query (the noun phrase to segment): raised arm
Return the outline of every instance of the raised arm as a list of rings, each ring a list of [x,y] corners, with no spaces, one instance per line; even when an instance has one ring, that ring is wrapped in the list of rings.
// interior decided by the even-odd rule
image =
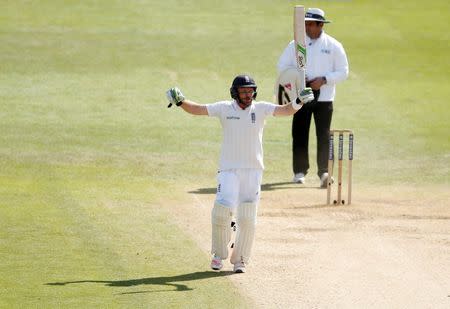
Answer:
[[[166,92],[167,99],[168,97],[169,103],[168,108],[169,108],[173,105],[179,106],[185,111],[191,114],[196,115],[208,115],[208,113],[206,105],[202,105],[189,100],[186,100],[180,89],[179,89],[175,87],[170,89]]]
[[[186,100],[183,100],[181,105],[180,106],[182,109],[191,114],[196,115],[208,115],[208,113],[206,105],[202,105],[185,99]]]
[[[274,116],[287,116],[295,114],[303,105],[315,99],[311,88],[308,87],[303,90],[298,94],[298,98],[290,103],[289,104],[281,105],[277,105],[274,111]]]
[[[277,105],[274,111],[274,116],[289,116],[294,114],[304,105],[302,104],[297,104],[294,100],[294,102],[283,105]],[[293,106],[293,104],[296,105],[296,107]],[[295,108],[297,107],[298,105],[298,109]]]

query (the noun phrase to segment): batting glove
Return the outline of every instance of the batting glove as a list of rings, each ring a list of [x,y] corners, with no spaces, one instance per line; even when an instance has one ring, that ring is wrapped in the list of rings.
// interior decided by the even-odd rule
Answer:
[[[314,95],[312,89],[313,88],[308,87],[299,92],[298,97],[296,101],[298,103],[305,104],[314,100]]]
[[[185,99],[185,98],[180,89],[176,87],[172,88],[170,88],[166,93],[167,98],[169,102],[168,108],[170,108],[174,103],[176,106],[180,106]]]

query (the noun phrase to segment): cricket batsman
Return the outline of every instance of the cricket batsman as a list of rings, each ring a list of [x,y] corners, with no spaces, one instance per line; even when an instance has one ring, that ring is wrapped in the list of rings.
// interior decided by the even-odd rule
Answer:
[[[253,78],[248,75],[239,75],[234,78],[230,90],[232,100],[221,101],[210,104],[199,104],[186,99],[179,88],[170,88],[166,93],[169,103],[169,107],[176,105],[190,114],[216,117],[220,120],[223,136],[217,180],[217,192],[211,214],[212,232],[212,255],[211,268],[218,271],[223,268],[223,260],[227,259],[229,255],[231,236],[231,224],[232,218],[236,217],[237,232],[234,246],[231,250],[230,262],[234,265],[233,269],[234,273],[244,273],[250,257],[254,239],[258,205],[260,198],[261,185],[264,166],[262,141],[265,119],[270,116],[287,116],[295,114],[304,104],[313,100],[314,96],[311,88],[304,88],[291,103],[283,105],[276,105],[269,102],[255,101],[257,94],[257,86]]]

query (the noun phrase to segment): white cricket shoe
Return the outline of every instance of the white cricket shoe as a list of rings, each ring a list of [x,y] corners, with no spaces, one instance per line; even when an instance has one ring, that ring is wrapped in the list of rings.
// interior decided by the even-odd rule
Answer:
[[[328,178],[328,173],[323,173],[320,178],[320,187],[323,188],[327,188]],[[331,184],[335,183],[334,182],[334,178],[332,176],[331,178]]]
[[[234,269],[233,269],[235,273],[245,273],[245,265],[244,261],[241,260],[241,261],[235,263],[234,265]]]
[[[301,173],[296,173],[293,178],[293,182],[295,183],[304,184],[305,182],[305,174]]]
[[[222,269],[223,265],[222,260],[221,258],[214,255],[211,262],[211,267],[213,270],[217,270],[217,271]]]

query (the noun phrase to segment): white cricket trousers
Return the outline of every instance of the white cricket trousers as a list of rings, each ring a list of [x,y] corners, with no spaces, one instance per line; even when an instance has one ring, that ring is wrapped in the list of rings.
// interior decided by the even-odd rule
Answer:
[[[239,205],[245,203],[249,203],[258,204],[260,198],[260,194],[263,170],[261,169],[232,169],[228,170],[219,171],[217,178],[218,185],[217,186],[216,203],[234,209]]]

